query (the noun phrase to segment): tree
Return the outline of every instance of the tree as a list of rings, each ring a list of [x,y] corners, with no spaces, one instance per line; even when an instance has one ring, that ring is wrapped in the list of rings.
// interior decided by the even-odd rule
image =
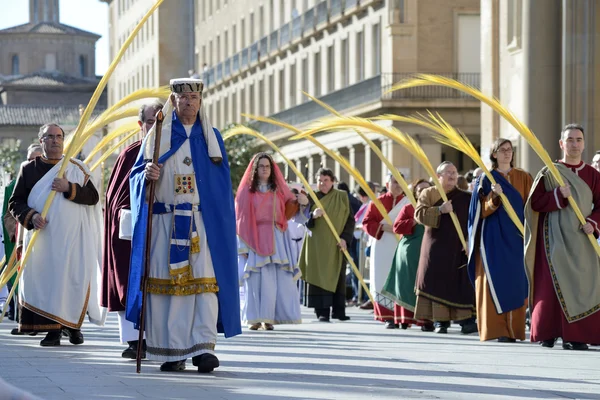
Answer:
[[[248,135],[237,135],[225,141],[225,147],[228,157],[231,174],[232,187],[235,196],[235,194],[245,171],[253,156],[260,151],[260,147],[254,138]],[[228,130],[236,126],[236,124],[229,124],[222,133],[224,136]]]
[[[17,140],[13,145],[8,145],[6,144],[0,147],[0,167],[3,169],[4,173],[9,174],[11,178],[15,178],[19,168],[20,164],[24,161],[25,157],[23,153],[20,149],[21,141]]]

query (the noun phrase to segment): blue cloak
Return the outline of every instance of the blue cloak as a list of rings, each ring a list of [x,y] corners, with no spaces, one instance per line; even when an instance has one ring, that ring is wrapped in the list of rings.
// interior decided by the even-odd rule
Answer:
[[[196,181],[208,243],[210,249],[215,275],[219,289],[217,294],[219,307],[217,327],[219,333],[224,333],[226,337],[231,337],[242,333],[241,329],[237,263],[236,224],[229,165],[223,141],[219,131],[214,129],[223,157],[222,163],[214,164],[209,157],[207,145],[199,118],[195,122],[189,138]],[[144,201],[146,196],[146,184],[144,151],[146,144],[146,138],[130,175],[131,207],[133,231],[132,248],[126,307],[126,318],[138,326],[142,300],[141,285],[145,259],[145,243],[147,226],[148,204]],[[185,129],[173,111],[171,142],[171,148],[159,158],[159,163],[163,163],[176,152],[188,138]],[[169,265],[165,259],[165,266]]]
[[[519,308],[523,306],[528,295],[528,281],[526,275],[524,261],[524,240],[521,234],[510,218],[502,205],[492,214],[485,219],[481,218],[482,208],[480,196],[487,196],[491,191],[491,183],[488,178],[483,175],[477,179],[471,200],[468,223],[470,254],[468,264],[468,275],[474,287],[475,283],[475,254],[479,252],[489,285],[492,299],[498,313],[505,313]],[[510,202],[520,220],[524,222],[524,205],[521,195],[499,172],[492,170],[492,174]]]

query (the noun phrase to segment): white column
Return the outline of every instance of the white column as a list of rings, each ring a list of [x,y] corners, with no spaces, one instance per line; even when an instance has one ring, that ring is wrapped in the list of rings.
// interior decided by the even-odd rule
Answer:
[[[284,165],[284,179],[288,180],[289,176],[289,166],[286,162]]]
[[[340,179],[341,169],[341,165],[336,161],[334,165],[334,172],[335,176],[338,180]]]
[[[334,79],[334,90],[338,90],[343,88],[343,75],[342,71],[344,67],[344,60],[342,60],[342,42],[340,38],[336,38],[334,42],[334,56],[335,60]]]
[[[273,103],[274,109],[270,110],[272,114],[276,113],[284,109],[285,109],[284,104],[281,103],[279,97],[281,83],[280,80],[280,71],[279,69],[275,69],[273,73],[274,73],[274,88],[273,93],[274,99]]]
[[[315,84],[315,80],[316,78],[314,73],[315,63],[315,53],[313,52],[308,52],[308,78],[307,87],[302,89],[308,91],[306,92],[314,96],[317,94],[314,92]]]
[[[385,185],[385,180],[387,172],[387,167],[383,161],[381,163],[381,178],[380,182],[382,186]],[[386,159],[389,159],[388,154],[388,140],[382,140],[381,143],[381,151],[383,155]]]
[[[324,153],[320,153],[321,163],[321,164],[323,168],[327,168],[327,155]]]
[[[285,64],[283,68],[284,72],[284,83],[285,81],[284,89],[285,87],[284,96],[284,103],[285,105],[283,109],[287,109],[291,107],[292,105],[290,97],[291,73],[291,65],[289,64]]]
[[[363,50],[365,54],[364,67],[365,65],[365,80],[373,76],[374,76],[374,72],[375,60],[371,57],[373,50],[373,29],[371,24],[367,23],[364,26],[364,48]]]
[[[348,45],[349,49],[348,54],[348,62],[351,63],[349,70],[349,84],[351,85],[357,82],[357,76],[358,72],[356,67],[357,63],[357,54],[356,49],[357,45],[356,36],[357,36],[356,31],[348,31]]]
[[[314,159],[312,155],[311,155],[307,157],[308,169],[308,176],[309,174],[308,180],[311,184],[315,183],[314,180],[315,176],[314,165]]]
[[[364,163],[365,169],[363,172],[363,174],[366,180],[369,181],[371,180],[371,158],[372,152],[370,147],[368,144],[364,144],[364,156],[365,158]]]
[[[306,101],[307,99],[301,91],[307,91],[307,88],[302,88],[302,73],[303,59],[298,56],[295,60],[296,69],[295,86],[292,90],[294,91],[296,98],[296,105],[299,105]]]
[[[355,167],[356,167],[356,159],[355,150],[354,146],[348,146],[349,154],[349,160],[350,166]],[[349,172],[349,180],[348,184],[350,188],[354,187],[356,183],[355,178]]]
[[[269,109],[271,90],[269,82],[269,76],[270,75],[266,74],[262,77],[264,92],[259,94],[259,101],[263,102],[263,107],[265,117],[266,116],[270,115],[274,112],[273,111]]]
[[[325,94],[329,93],[328,88],[328,66],[329,64],[327,46],[321,46],[320,50],[321,65],[320,74],[320,82],[319,82],[321,89],[321,95],[325,95]]]
[[[296,169],[302,173],[302,168],[301,159],[296,159],[295,161]],[[297,183],[301,183],[299,176],[296,176],[296,181]]]

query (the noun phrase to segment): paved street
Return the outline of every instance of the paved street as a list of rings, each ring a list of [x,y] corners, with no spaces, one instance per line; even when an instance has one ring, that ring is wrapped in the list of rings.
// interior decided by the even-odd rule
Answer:
[[[415,328],[405,331],[384,329],[382,324],[371,321],[371,313],[348,308],[352,320],[347,322],[319,323],[304,309],[305,324],[294,326],[277,326],[274,332],[249,332],[230,340],[220,338],[217,349],[222,366],[211,375],[199,375],[188,359],[188,371],[180,374],[160,373],[158,362],[144,362],[141,376],[135,373],[135,362],[121,359],[120,354],[124,346],[117,343],[118,333],[116,318],[112,315],[105,328],[84,325],[85,345],[71,346],[66,339],[60,348],[40,348],[39,343],[42,337],[12,336],[8,332],[16,325],[8,320],[0,325],[0,376],[8,382],[46,399],[263,399],[536,399],[600,399],[600,347],[587,352],[570,352],[562,350],[559,344],[551,350],[527,343],[512,344],[480,343],[475,335],[463,336],[454,327],[447,336],[423,332]]]

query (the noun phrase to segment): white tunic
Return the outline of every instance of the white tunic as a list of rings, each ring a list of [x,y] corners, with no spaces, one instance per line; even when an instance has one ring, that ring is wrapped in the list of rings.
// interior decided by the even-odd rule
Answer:
[[[215,347],[217,334],[218,302],[216,293],[199,293],[188,295],[156,294],[158,285],[152,285],[157,279],[165,282],[172,279],[169,262],[170,245],[174,213],[153,214],[151,257],[149,280],[147,339],[147,353],[149,359],[164,361],[176,361],[206,353],[212,353]],[[189,139],[166,161],[161,170],[161,175],[156,185],[155,201],[174,205],[185,203],[200,204],[197,190],[175,195],[176,175],[194,175],[193,163],[185,164],[186,158],[192,158]],[[197,280],[202,278],[216,282],[213,266],[201,212],[192,211],[199,239],[200,253],[190,253],[191,279]],[[191,126],[185,126],[188,138],[191,132]],[[195,190],[196,179],[192,184]]]

